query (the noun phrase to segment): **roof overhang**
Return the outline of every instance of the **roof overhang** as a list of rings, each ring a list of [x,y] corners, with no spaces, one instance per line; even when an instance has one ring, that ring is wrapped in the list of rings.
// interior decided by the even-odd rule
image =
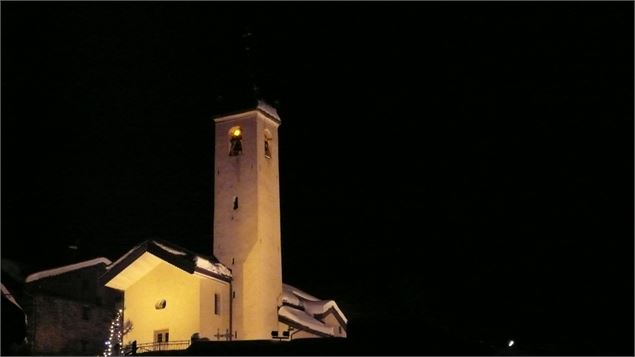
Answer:
[[[163,262],[170,264],[188,273],[208,278],[227,282],[231,282],[231,277],[226,275],[214,273],[197,265],[197,259],[201,259],[199,256],[183,249],[165,242],[160,243],[150,240],[142,243],[135,247],[107,268],[107,272],[100,277],[100,282],[104,284],[105,286],[119,290],[124,290],[136,282]]]

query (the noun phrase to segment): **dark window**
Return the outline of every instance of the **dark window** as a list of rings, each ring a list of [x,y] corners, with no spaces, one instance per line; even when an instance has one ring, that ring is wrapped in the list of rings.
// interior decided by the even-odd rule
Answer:
[[[169,342],[169,331],[167,330],[160,330],[158,331],[154,331],[154,342],[157,343]]]
[[[88,306],[83,306],[82,311],[82,319],[85,320],[89,320],[90,318],[90,307]]]
[[[236,195],[233,200],[233,209],[236,210],[238,209],[238,198]]]
[[[163,309],[165,308],[167,303],[165,299],[161,299],[155,303],[155,309]]]
[[[220,315],[220,295],[218,294],[214,294],[214,314],[216,315]]]
[[[82,352],[86,352],[87,348],[87,342],[86,340],[82,340],[80,341],[81,345],[81,350]]]
[[[265,157],[267,158],[271,158],[271,153],[269,141],[265,139],[264,145],[265,153]]]
[[[264,149],[265,157],[267,158],[271,158],[272,154],[271,153],[271,146],[272,136],[269,130],[265,128],[264,133]]]

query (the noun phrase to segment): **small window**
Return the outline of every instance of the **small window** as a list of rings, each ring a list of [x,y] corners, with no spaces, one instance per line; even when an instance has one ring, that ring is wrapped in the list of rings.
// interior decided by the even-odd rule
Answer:
[[[214,314],[216,315],[220,315],[220,295],[218,294],[214,294]]]
[[[84,305],[82,309],[82,319],[85,320],[89,320],[90,318],[90,306]]]
[[[160,299],[162,300],[157,301],[155,305],[155,309],[159,310],[160,309],[165,309],[167,303],[165,299]]]
[[[265,156],[266,158],[270,158],[272,157],[271,150],[271,146],[272,136],[269,130],[265,129],[264,134],[264,150]]]
[[[157,330],[159,331],[154,331],[154,342],[157,343],[169,342],[169,330]]]
[[[238,205],[238,197],[236,196],[234,196],[233,203],[233,209],[236,210],[237,210],[239,206]]]
[[[229,156],[237,156],[241,154],[242,154],[242,129],[239,127],[234,127],[232,128],[231,128],[229,133],[230,139],[230,149]]]

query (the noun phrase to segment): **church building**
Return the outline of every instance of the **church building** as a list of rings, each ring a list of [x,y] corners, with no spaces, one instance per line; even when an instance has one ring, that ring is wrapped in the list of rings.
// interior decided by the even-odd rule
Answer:
[[[188,341],[194,338],[213,340],[289,340],[301,338],[334,337],[346,337],[347,319],[334,301],[320,299],[284,283],[282,278],[278,146],[278,129],[280,119],[275,109],[260,100],[257,105],[247,110],[215,118],[215,141],[214,234],[213,255],[200,255],[168,242],[150,240],[138,245],[108,267],[101,280],[106,286],[124,292],[123,320],[133,328],[124,337],[124,346],[135,340],[138,346],[164,344],[177,346],[180,340],[186,348]]]

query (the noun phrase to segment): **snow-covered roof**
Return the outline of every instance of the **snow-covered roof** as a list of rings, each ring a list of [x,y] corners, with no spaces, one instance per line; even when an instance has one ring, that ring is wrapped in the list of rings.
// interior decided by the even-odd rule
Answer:
[[[334,327],[325,325],[324,323],[316,319],[303,311],[294,308],[289,306],[281,306],[278,311],[278,315],[283,318],[296,323],[310,330],[316,331],[330,336],[334,336]]]
[[[232,277],[232,272],[225,266],[222,263],[218,262],[215,263],[210,261],[210,260],[199,256],[195,256],[195,261],[197,268],[199,268],[210,272],[228,277]]]
[[[285,322],[291,322],[307,329],[331,336],[335,335],[334,330],[334,326],[327,325],[320,320],[331,310],[337,315],[338,319],[346,325],[347,319],[337,305],[334,300],[322,300],[292,286],[287,284],[283,284],[283,290],[280,303],[281,306],[278,311],[279,318]]]
[[[120,258],[114,263],[107,267],[108,272],[100,278],[107,286],[117,289],[122,290],[147,273],[150,267],[158,264],[161,260],[171,264],[191,274],[195,273],[206,277],[219,279],[227,281],[231,280],[232,274],[230,269],[229,269],[213,257],[208,257],[197,254],[171,243],[165,241],[147,240],[134,247]],[[138,261],[143,262],[139,267],[144,269],[134,269],[134,275],[128,267],[139,265],[134,263]],[[118,278],[119,274],[125,274],[125,277]],[[124,273],[127,271],[131,274]]]
[[[345,323],[347,323],[347,319],[336,303],[332,300],[321,300],[299,289],[287,284],[283,284],[283,290],[281,298],[282,302],[302,309],[313,316],[325,314],[331,308],[336,312]]]
[[[257,109],[258,109],[264,112],[270,116],[280,121],[280,118],[275,108],[267,103],[263,100],[258,100]]]
[[[42,271],[31,274],[26,278],[26,283],[29,283],[38,280],[58,275],[77,270],[99,264],[111,265],[111,261],[108,259],[103,257],[99,257],[94,259],[73,264],[52,269]]]

